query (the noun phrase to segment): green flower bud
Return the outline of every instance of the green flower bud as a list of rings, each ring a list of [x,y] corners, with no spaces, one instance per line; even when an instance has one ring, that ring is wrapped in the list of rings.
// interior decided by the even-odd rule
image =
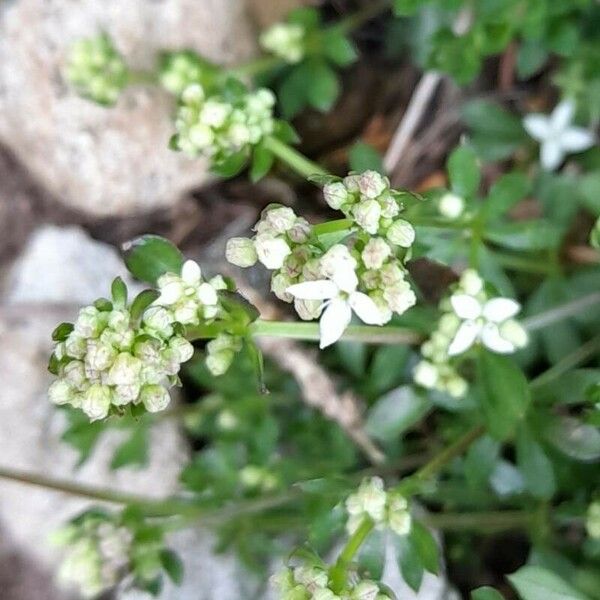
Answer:
[[[215,376],[223,375],[229,368],[235,356],[234,350],[222,350],[224,351],[214,352],[208,355],[205,360],[206,365],[211,374]]]
[[[334,210],[338,210],[350,200],[350,194],[343,182],[335,182],[324,185],[323,192],[326,203]]]
[[[112,403],[118,406],[133,403],[135,404],[140,392],[140,384],[131,384],[129,385],[116,385],[113,392]]]
[[[182,337],[177,336],[171,339],[169,343],[169,349],[173,352],[176,359],[179,363],[184,363],[190,360],[194,353],[194,347],[189,341]]]
[[[376,200],[366,200],[354,206],[352,210],[353,217],[358,225],[368,233],[375,236],[379,229],[379,222],[381,215],[381,208],[379,204]]]
[[[415,239],[415,231],[410,223],[402,219],[398,219],[389,227],[386,233],[387,239],[393,244],[401,247],[408,248],[412,245]]]
[[[435,365],[428,361],[423,360],[417,364],[413,373],[414,382],[428,389],[433,389],[436,387],[439,377],[439,373],[437,368]]]
[[[112,394],[110,388],[104,385],[98,384],[92,384],[84,394],[81,407],[82,409],[90,419],[92,421],[103,419],[108,415],[112,399]]]
[[[89,369],[96,371],[101,371],[109,368],[113,363],[117,356],[117,350],[113,347],[96,340],[89,340],[87,345],[88,347],[85,359],[86,365]]]
[[[235,237],[227,240],[226,251],[226,257],[227,261],[239,267],[245,268],[253,266],[257,262],[258,258],[254,243],[250,238]]]
[[[88,306],[80,310],[78,317],[74,325],[74,333],[81,338],[96,338],[99,336],[105,325],[104,321],[99,312],[94,306]]]
[[[64,380],[57,380],[52,383],[48,391],[49,397],[52,402],[57,405],[61,405],[68,404],[72,401],[75,391],[72,385],[68,382]]]
[[[144,385],[141,390],[139,396],[140,400],[148,411],[152,413],[160,412],[166,408],[170,402],[170,397],[168,391],[160,385]]]
[[[274,237],[263,235],[257,235],[255,241],[255,247],[258,259],[267,269],[274,270],[281,268],[286,258],[292,251],[283,237]]]
[[[158,336],[166,339],[173,335],[173,329],[172,325],[173,321],[173,317],[169,311],[165,308],[160,306],[151,306],[144,312],[143,319],[143,324],[147,330],[158,335]]]
[[[65,351],[67,355],[73,358],[82,359],[86,355],[87,346],[86,339],[73,331],[67,338],[65,342]]]

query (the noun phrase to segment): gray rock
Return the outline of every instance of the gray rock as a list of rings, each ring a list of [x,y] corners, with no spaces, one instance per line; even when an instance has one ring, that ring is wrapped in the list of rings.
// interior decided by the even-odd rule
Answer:
[[[138,87],[126,91],[115,108],[102,108],[78,97],[65,82],[61,74],[69,46],[74,40],[106,30],[113,36],[119,49],[136,69],[150,69],[158,49],[193,48],[208,58],[223,64],[234,63],[250,56],[255,49],[254,34],[244,0],[102,0],[14,0],[0,3],[0,138],[50,192],[70,206],[97,215],[121,215],[174,205],[184,191],[205,181],[207,177],[206,165],[201,161],[188,159],[166,148],[173,129],[169,118],[174,106],[172,100],[159,89]]]

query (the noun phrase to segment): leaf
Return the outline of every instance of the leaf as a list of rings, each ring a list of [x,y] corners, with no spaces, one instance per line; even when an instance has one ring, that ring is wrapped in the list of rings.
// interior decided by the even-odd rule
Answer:
[[[523,600],[588,600],[585,596],[581,594],[558,576],[551,572],[541,567],[535,566],[525,566],[520,569],[508,577],[509,580],[519,593]]]
[[[324,55],[331,61],[337,65],[342,67],[347,66],[355,62],[358,56],[356,49],[352,41],[341,32],[335,29],[324,32],[322,42]]]
[[[578,188],[581,196],[581,201],[586,208],[591,211],[594,216],[600,216],[600,171],[594,171],[583,176],[580,181]]]
[[[477,192],[480,181],[480,173],[475,152],[469,146],[460,146],[450,154],[447,165],[448,174],[453,192],[464,198],[471,197]]]
[[[343,341],[336,344],[335,350],[339,360],[346,371],[357,378],[361,378],[365,375],[367,355],[367,348],[364,343],[348,341]]]
[[[368,416],[365,429],[368,433],[375,438],[384,442],[393,440],[416,423],[421,420],[431,407],[430,401],[423,396],[418,394],[412,386],[406,385],[393,390],[379,399],[370,410]]]
[[[358,556],[358,563],[361,568],[370,579],[379,580],[383,573],[385,557],[385,532],[381,530],[374,530],[369,535],[361,546]]]
[[[340,86],[338,78],[334,70],[323,61],[318,60],[314,60],[309,63],[310,75],[309,86],[307,90],[307,100],[312,107],[323,112],[329,111],[335,103],[340,93]]]
[[[517,56],[517,72],[520,79],[528,79],[537,73],[544,65],[548,59],[548,51],[537,41],[526,41],[520,45]]]
[[[110,466],[111,470],[116,470],[126,466],[133,466],[142,467],[146,465],[148,461],[148,429],[144,426],[139,426],[134,428],[129,438],[124,441],[116,450],[111,461]]]
[[[270,170],[274,161],[274,154],[262,143],[261,143],[254,147],[252,162],[250,172],[250,177],[252,182],[256,182],[263,178]]]
[[[161,565],[173,583],[179,586],[182,583],[184,575],[184,565],[177,553],[169,549],[163,549],[160,554]]]
[[[484,586],[476,589],[471,592],[471,600],[505,600],[501,593],[493,588],[488,586]]]
[[[400,536],[394,535],[394,544],[399,568],[403,578],[410,588],[416,592],[420,589],[424,573],[424,569],[419,556],[410,537],[408,536]]]
[[[156,235],[144,235],[124,244],[122,250],[126,266],[133,276],[140,280],[155,284],[158,278],[165,273],[180,273],[184,260],[183,256],[176,246],[166,239]]]
[[[106,423],[99,421],[90,423],[85,414],[77,410],[68,410],[67,415],[69,426],[62,434],[61,440],[68,444],[79,453],[77,466],[82,465],[90,456],[100,436],[106,428]]]
[[[278,96],[283,117],[287,119],[293,118],[306,106],[307,100],[307,96],[311,78],[310,69],[306,61],[299,65],[290,69],[289,73],[284,77],[280,85]]]
[[[500,446],[497,441],[486,435],[475,441],[468,450],[465,458],[463,470],[468,484],[474,488],[485,488],[487,485],[496,467],[499,455]]]
[[[349,162],[351,171],[363,172],[369,170],[373,170],[384,174],[384,169],[381,154],[372,146],[366,143],[359,141],[353,145],[349,152]]]
[[[137,295],[133,301],[130,308],[130,313],[131,317],[134,321],[140,318],[146,309],[156,300],[160,297],[160,293],[155,290],[144,290]]]
[[[518,250],[542,250],[558,247],[561,242],[563,229],[547,221],[539,219],[536,220],[519,222],[517,223],[507,223],[495,224],[487,228],[484,234],[486,239],[502,247]]]
[[[488,430],[493,437],[502,440],[509,436],[514,430],[517,424],[524,416],[530,401],[530,393],[527,381],[521,369],[509,358],[482,349],[478,356],[477,367],[478,380],[481,386],[480,402]]]
[[[534,496],[541,499],[550,499],[554,494],[556,490],[556,485],[553,467],[540,444],[536,442],[525,423],[518,430],[517,434],[516,445],[517,465],[524,479],[524,483],[527,490]]]
[[[244,344],[247,352],[250,357],[256,377],[258,391],[262,394],[267,394],[268,390],[265,384],[264,375],[264,361],[262,352],[250,336],[249,337],[244,338]]]
[[[417,521],[413,521],[410,536],[411,541],[420,558],[423,567],[428,571],[434,574],[438,574],[440,565],[439,548],[438,544],[431,532],[423,525]]]
[[[410,353],[409,347],[404,345],[389,345],[387,346],[382,346],[376,350],[369,370],[368,385],[373,394],[379,395],[400,384],[404,377],[406,364]]]
[[[597,428],[586,424],[573,417],[561,416],[562,417],[550,416],[541,424],[542,429],[541,434],[547,442],[567,456],[575,460],[583,462],[592,462],[600,459],[600,432]]]
[[[425,2],[425,0],[394,0],[394,13],[398,16],[409,16],[414,14]]]
[[[530,182],[524,174],[515,172],[504,175],[497,180],[491,188],[487,199],[484,206],[485,213],[488,218],[493,219],[503,216],[518,202],[528,194],[531,186]]]
[[[211,170],[213,173],[223,178],[230,178],[235,176],[243,169],[246,164],[248,157],[245,152],[242,151],[228,157],[222,161],[212,165]]]
[[[127,287],[121,277],[116,277],[113,281],[111,287],[111,294],[113,302],[115,306],[125,307],[127,303]]]
[[[70,334],[74,328],[73,323],[63,322],[56,327],[52,333],[52,340],[56,342],[60,342],[65,341]]]

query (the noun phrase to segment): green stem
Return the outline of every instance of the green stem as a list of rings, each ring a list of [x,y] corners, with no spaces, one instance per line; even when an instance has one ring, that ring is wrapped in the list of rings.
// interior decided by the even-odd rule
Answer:
[[[600,336],[596,336],[587,342],[572,353],[566,356],[552,367],[540,375],[530,382],[530,387],[534,389],[541,387],[557,379],[565,373],[576,366],[595,356],[600,350]]]
[[[523,320],[522,321],[523,326],[530,331],[538,330],[575,315],[588,308],[596,306],[600,303],[600,292],[596,292],[591,294],[548,310]]]
[[[331,585],[334,592],[339,593],[343,592],[346,586],[347,580],[347,570],[353,559],[363,543],[374,528],[374,523],[370,518],[365,518],[357,529],[350,537],[341,552],[336,562],[330,570],[330,575]]]
[[[324,222],[313,226],[312,231],[316,237],[333,233],[349,230],[354,227],[354,222],[350,219],[341,219]]]
[[[228,69],[228,73],[235,77],[255,77],[266,71],[269,71],[282,66],[286,63],[279,57],[266,55],[250,61],[244,64]]]
[[[297,173],[304,178],[308,178],[314,175],[328,175],[328,172],[317,164],[303,156],[302,154],[287,144],[276,138],[271,136],[264,139],[264,143],[265,147]]]
[[[342,340],[360,341],[368,343],[389,344],[416,344],[423,340],[420,336],[409,330],[393,326],[377,326],[351,325],[345,330]],[[259,319],[250,325],[250,335],[257,337],[282,337],[290,339],[309,341],[316,341],[320,340],[319,324],[315,322],[277,321],[264,321]]]

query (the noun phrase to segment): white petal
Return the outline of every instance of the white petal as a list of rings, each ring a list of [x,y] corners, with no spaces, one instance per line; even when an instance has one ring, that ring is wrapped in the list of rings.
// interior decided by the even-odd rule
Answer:
[[[481,339],[483,344],[492,351],[501,354],[509,354],[514,352],[516,348],[513,344],[501,336],[498,326],[492,323],[488,323],[484,327],[481,333]]]
[[[363,322],[370,325],[382,325],[383,323],[382,315],[380,310],[373,300],[365,294],[360,292],[353,292],[348,299],[348,303],[352,309]]]
[[[305,300],[319,300],[335,298],[339,292],[337,285],[331,281],[327,280],[318,280],[316,281],[308,281],[293,285],[287,288],[287,292],[297,298]]]
[[[477,319],[481,314],[482,308],[480,302],[472,296],[465,294],[455,294],[451,296],[450,301],[454,311],[457,316],[462,319]]]
[[[551,117],[550,116],[552,130],[556,133],[561,131],[568,127],[572,120],[575,109],[574,103],[569,99],[558,104],[553,111]]]
[[[500,323],[516,315],[520,310],[520,304],[514,300],[509,298],[504,298],[498,297],[490,300],[483,306],[483,315],[485,319],[496,323]]]
[[[183,294],[183,288],[182,284],[178,281],[173,281],[168,283],[160,290],[161,294],[159,298],[157,299],[156,304],[161,305],[170,305],[174,304],[179,301],[179,300]]]
[[[199,266],[195,261],[191,260],[187,260],[183,265],[181,272],[181,277],[187,284],[192,285],[199,283],[201,276],[201,270]]]
[[[324,348],[334,343],[339,340],[346,328],[350,322],[352,313],[350,306],[346,302],[338,298],[334,298],[328,305],[321,317],[320,322],[320,348]]]
[[[543,168],[548,171],[555,171],[560,165],[564,158],[564,152],[560,143],[556,140],[548,140],[542,144],[541,149],[540,161]]]
[[[525,129],[530,136],[539,141],[546,139],[550,134],[550,124],[547,116],[540,114],[529,114],[523,120],[523,124]]]
[[[595,138],[593,134],[584,128],[576,127],[571,127],[563,132],[560,137],[561,146],[568,152],[581,152],[593,146],[595,142]]]
[[[338,287],[339,289],[348,293],[352,293],[358,287],[358,279],[353,267],[351,266],[345,266],[337,269],[333,274],[332,279]]]
[[[481,331],[481,325],[473,321],[465,321],[459,328],[448,349],[448,355],[453,356],[461,354],[470,348],[475,342]]]

